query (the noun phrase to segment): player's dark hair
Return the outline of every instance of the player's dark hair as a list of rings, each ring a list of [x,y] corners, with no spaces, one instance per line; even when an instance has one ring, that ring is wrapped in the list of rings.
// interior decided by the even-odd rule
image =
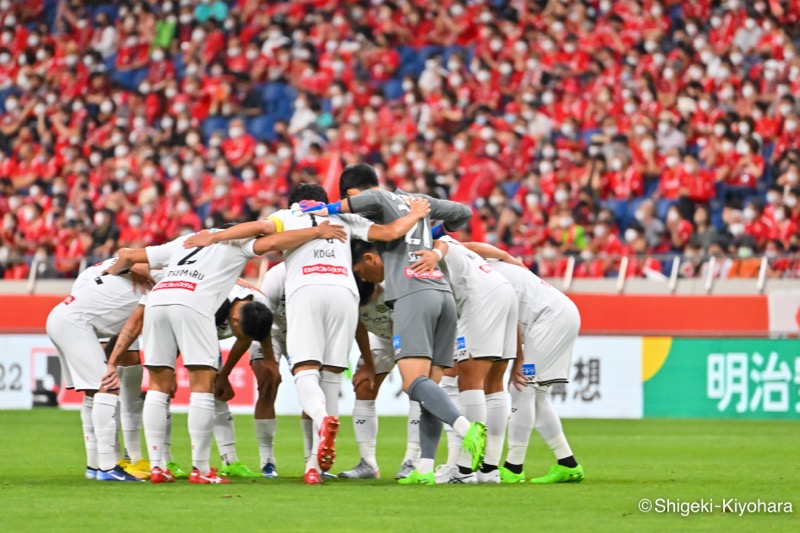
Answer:
[[[223,302],[219,308],[215,313],[215,326],[218,327],[225,323],[228,319],[232,305],[232,303],[226,298]]]
[[[300,183],[293,188],[290,193],[288,199],[288,203],[290,206],[303,200],[308,200],[319,201],[325,203],[329,202],[326,190],[321,186],[316,184]]]
[[[243,333],[253,340],[260,342],[266,339],[270,332],[273,321],[273,316],[271,311],[263,304],[259,302],[249,302],[241,307],[240,312],[240,322]]]
[[[357,276],[358,275],[354,276],[359,294],[359,306],[363,306],[367,304],[370,300],[375,292],[376,288],[376,284],[363,281]]]
[[[344,199],[347,195],[347,191],[354,188],[361,191],[379,186],[378,176],[374,168],[367,164],[359,163],[346,166],[340,177],[339,185],[340,195]]]
[[[354,266],[362,262],[366,253],[378,253],[374,243],[355,239],[351,239],[351,245],[352,263]]]

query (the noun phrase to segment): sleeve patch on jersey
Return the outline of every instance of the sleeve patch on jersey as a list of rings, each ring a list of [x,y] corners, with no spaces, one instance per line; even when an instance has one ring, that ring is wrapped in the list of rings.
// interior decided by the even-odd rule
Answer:
[[[395,335],[392,340],[393,344],[393,347],[395,351],[395,355],[399,354],[401,350],[401,338],[399,335]]]
[[[277,217],[271,216],[266,219],[271,221],[275,224],[276,228],[276,233],[280,233],[280,232],[284,231],[284,225],[281,219]]]

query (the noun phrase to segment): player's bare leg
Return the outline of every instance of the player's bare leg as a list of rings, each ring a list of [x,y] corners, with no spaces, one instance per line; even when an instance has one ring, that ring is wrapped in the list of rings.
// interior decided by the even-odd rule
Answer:
[[[477,482],[482,483],[500,483],[500,478],[498,468],[503,449],[503,442],[508,420],[508,397],[504,390],[504,377],[508,364],[507,360],[494,361],[485,382],[484,387],[486,402],[486,421],[487,431],[486,450],[484,462],[477,474]]]
[[[255,407],[254,418],[256,436],[259,447],[260,462],[262,475],[269,478],[277,477],[276,464],[274,449],[274,439],[276,431],[276,424],[275,401],[281,380],[280,375],[274,376],[266,370],[263,360],[258,359],[251,362],[251,367],[256,377],[258,396]]]

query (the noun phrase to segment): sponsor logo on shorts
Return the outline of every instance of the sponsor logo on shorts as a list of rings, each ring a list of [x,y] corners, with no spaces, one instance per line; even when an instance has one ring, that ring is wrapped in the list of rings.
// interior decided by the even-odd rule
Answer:
[[[155,286],[152,290],[155,291],[165,289],[181,289],[191,291],[195,291],[197,284],[193,282],[183,281],[162,281]]]
[[[71,295],[70,295],[63,300],[64,305],[68,305],[74,301],[75,299],[75,297]]]
[[[529,383],[533,382],[536,376],[536,369],[535,364],[532,363],[528,364],[522,364],[522,373],[523,375]]]
[[[395,355],[398,355],[401,351],[401,338],[399,335],[395,336],[394,336],[392,340],[395,353]]]
[[[303,267],[302,271],[303,275],[314,274],[330,274],[347,276],[350,273],[346,267],[326,264],[316,264]]]
[[[443,279],[443,274],[440,270],[436,270],[428,272],[416,273],[413,271],[411,267],[405,267],[405,277],[409,278],[428,279],[439,280]]]
[[[484,272],[489,273],[494,272],[494,270],[490,265],[486,264],[483,264],[479,266],[479,269],[483,271]]]

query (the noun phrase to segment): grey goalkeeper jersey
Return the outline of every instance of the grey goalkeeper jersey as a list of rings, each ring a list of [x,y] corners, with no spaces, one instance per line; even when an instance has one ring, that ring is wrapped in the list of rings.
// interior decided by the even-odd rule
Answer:
[[[452,292],[440,269],[419,276],[411,270],[411,265],[419,259],[414,252],[432,249],[432,239],[430,225],[430,219],[442,220],[448,230],[454,230],[464,225],[472,215],[471,209],[459,203],[437,199],[424,195],[413,195],[397,189],[394,193],[377,189],[370,189],[348,199],[351,212],[359,214],[378,224],[388,224],[408,214],[410,210],[408,200],[412,197],[423,197],[431,203],[431,212],[429,216],[421,220],[402,238],[388,243],[378,242],[376,245],[384,264],[385,286],[385,300],[390,303],[406,295],[422,290],[431,289]]]

